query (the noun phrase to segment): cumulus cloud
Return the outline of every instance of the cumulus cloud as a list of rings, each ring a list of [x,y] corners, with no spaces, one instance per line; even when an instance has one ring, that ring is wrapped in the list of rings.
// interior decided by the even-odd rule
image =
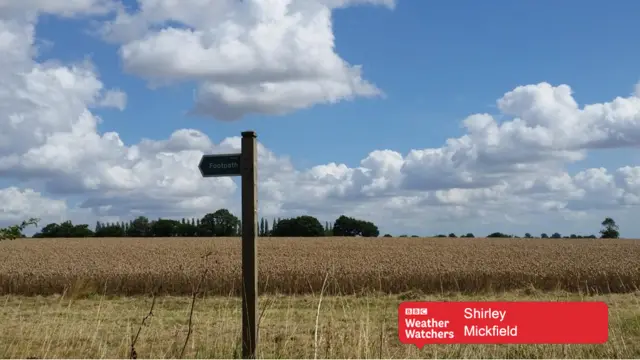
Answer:
[[[126,70],[149,80],[154,84],[165,84],[180,81],[195,81],[199,83],[192,114],[212,116],[221,120],[237,120],[251,113],[278,115],[324,103],[332,103],[357,97],[369,97],[381,95],[382,91],[362,77],[361,67],[348,64],[335,51],[331,14],[332,8],[367,3],[394,7],[394,1],[388,0],[351,1],[303,0],[270,1],[258,0],[239,1],[231,0],[186,0],[179,2],[164,0],[139,0],[139,10],[132,12],[120,11],[117,17],[102,28],[105,38],[121,44],[120,54]]]
[[[202,154],[238,152],[241,138],[213,139],[196,129],[177,129],[167,139],[143,139],[126,145],[117,132],[99,132],[96,108],[107,106],[126,111],[127,96],[123,90],[106,88],[91,63],[36,62],[35,14],[46,12],[66,16],[114,11],[118,14],[106,25],[104,35],[121,44],[120,53],[128,70],[153,81],[201,80],[199,96],[210,108],[196,104],[196,110],[231,120],[252,112],[280,113],[357,96],[380,93],[360,76],[358,67],[347,64],[334,52],[331,25],[331,9],[361,3],[394,6],[392,1],[193,1],[141,0],[139,10],[131,13],[97,0],[4,2],[0,1],[0,169],[0,176],[18,185],[0,190],[3,220],[17,221],[32,215],[70,217],[88,222],[98,218],[119,219],[138,215],[178,217],[198,216],[223,206],[239,212],[238,185],[232,178],[201,178],[197,166]],[[465,135],[448,139],[439,147],[414,149],[405,154],[390,149],[374,150],[354,168],[340,163],[320,164],[307,169],[296,169],[290,160],[259,143],[259,209],[261,216],[288,216],[308,213],[329,221],[342,214],[370,219],[387,229],[406,229],[427,235],[453,227],[464,231],[519,230],[536,223],[576,231],[602,216],[615,214],[629,220],[630,208],[640,203],[640,167],[633,164],[616,169],[595,167],[569,174],[567,165],[587,158],[590,152],[605,148],[630,148],[640,145],[640,99],[637,92],[605,102],[579,106],[568,85],[542,83],[516,87],[496,100],[503,120],[488,114],[472,114],[461,121]],[[58,199],[67,197],[79,200],[74,205]],[[206,5],[217,11],[200,11]],[[166,24],[177,22],[184,26],[172,27]]]
[[[41,193],[37,192],[32,189],[21,189],[14,186],[0,190],[0,223],[4,224],[9,223],[18,223],[31,217],[42,218],[58,218],[59,215],[65,213],[67,209],[66,201],[60,200],[54,200],[44,197]]]
[[[16,16],[21,16],[25,14],[29,14],[34,15],[38,13],[45,13],[58,15],[67,17],[81,15],[100,15],[105,14],[117,8],[118,2],[111,0],[22,0],[18,1],[14,0],[0,0],[0,13]]]

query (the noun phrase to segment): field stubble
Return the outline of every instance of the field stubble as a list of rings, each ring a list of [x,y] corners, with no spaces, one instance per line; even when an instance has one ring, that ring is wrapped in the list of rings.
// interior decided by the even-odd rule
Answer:
[[[568,239],[478,239],[422,238],[332,238],[262,238],[258,239],[259,289],[260,293],[311,294],[319,292],[327,278],[325,294],[354,294],[371,292],[400,293],[415,291],[422,293],[483,293],[528,288],[547,291],[563,291],[589,293],[620,293],[637,291],[640,283],[640,240]],[[208,295],[241,295],[240,238],[89,238],[85,239],[24,239],[0,242],[0,294],[49,295],[60,293],[118,295],[150,294],[160,284],[162,294],[180,295],[191,294],[204,269],[208,270],[200,289]]]
[[[416,346],[401,344],[398,338],[397,307],[408,295],[348,296],[293,295],[289,296],[265,295],[259,300],[260,310],[258,357],[263,358],[483,358],[627,358],[638,358],[640,354],[640,297],[632,293],[585,296],[574,293],[558,292],[529,295],[518,291],[489,295],[419,295],[421,301],[482,301],[486,300],[555,301],[595,300],[608,302],[610,311],[609,340],[604,344],[578,345],[458,345],[429,345],[419,350]],[[149,311],[152,298],[148,296],[118,297],[92,296],[79,299],[56,295],[47,297],[7,295],[0,297],[0,323],[5,331],[0,332],[0,358],[128,358],[132,339],[138,330],[141,320]],[[184,358],[238,358],[240,354],[240,300],[236,297],[199,297],[193,313],[193,331],[187,342],[190,296],[157,298],[152,315],[143,326],[135,348],[139,358],[179,358],[184,346]]]

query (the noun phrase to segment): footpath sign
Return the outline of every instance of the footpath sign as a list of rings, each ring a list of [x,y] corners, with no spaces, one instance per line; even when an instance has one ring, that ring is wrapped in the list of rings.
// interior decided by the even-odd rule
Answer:
[[[405,344],[415,344],[420,348],[429,344],[597,344],[606,343],[608,339],[608,305],[603,302],[404,302],[399,306],[398,315],[399,340]]]
[[[237,176],[241,176],[241,169],[240,164],[241,158],[241,154],[216,154],[214,155],[203,155],[198,166],[203,177],[214,177]]]
[[[203,177],[241,176],[242,216],[242,307],[242,358],[247,359],[255,358],[258,339],[257,322],[257,311],[258,307],[257,298],[258,289],[257,278],[257,248],[256,239],[258,226],[257,219],[257,157],[256,134],[253,130],[242,132],[241,153],[237,154],[225,154],[203,155],[198,167]]]

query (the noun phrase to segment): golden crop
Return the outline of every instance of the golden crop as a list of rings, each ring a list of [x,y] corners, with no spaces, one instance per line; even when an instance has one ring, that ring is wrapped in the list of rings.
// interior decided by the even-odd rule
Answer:
[[[594,292],[635,292],[640,284],[640,240],[567,239],[489,239],[409,238],[260,238],[258,242],[259,286],[261,292],[289,294],[319,292],[326,278],[326,293],[350,294],[371,291],[398,293],[407,291],[438,292],[460,291],[466,292],[499,291],[524,288]],[[207,293],[223,295],[240,294],[241,263],[239,238],[90,238],[86,239],[25,239],[0,242],[0,294],[43,295],[73,291],[128,295],[149,293],[158,285],[163,293],[190,294],[196,286],[205,268],[209,269],[200,288]]]

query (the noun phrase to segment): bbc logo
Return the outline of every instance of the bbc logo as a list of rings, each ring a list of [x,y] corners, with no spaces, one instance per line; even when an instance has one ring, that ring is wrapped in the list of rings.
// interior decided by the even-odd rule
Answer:
[[[428,309],[426,308],[406,308],[405,311],[405,315],[427,315],[428,313]]]

